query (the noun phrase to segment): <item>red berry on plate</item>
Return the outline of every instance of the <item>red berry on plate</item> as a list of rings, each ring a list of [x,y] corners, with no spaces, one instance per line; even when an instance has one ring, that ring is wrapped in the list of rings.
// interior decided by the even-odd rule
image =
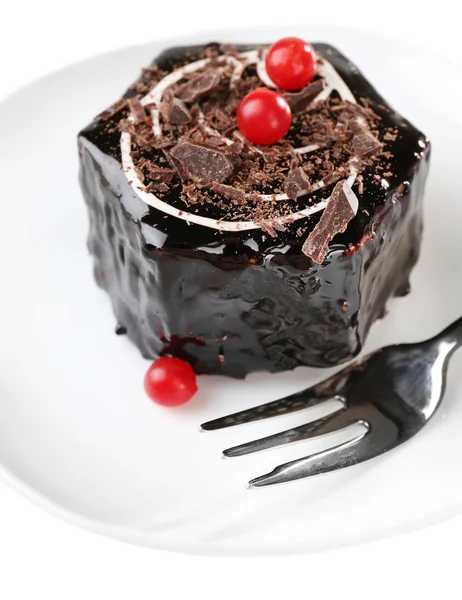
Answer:
[[[316,59],[314,50],[310,44],[299,38],[293,37],[288,37],[280,40],[273,44],[268,50],[265,63],[267,73],[270,78],[278,88],[286,90],[297,90],[302,88],[310,82],[314,76],[316,71]]]
[[[144,380],[144,387],[147,394],[153,401],[163,406],[177,406],[188,402],[197,391],[196,376],[191,366],[184,361],[176,358],[166,357],[162,357],[152,363],[146,373]]]
[[[252,143],[262,145],[269,145],[274,143],[281,139],[287,132],[291,124],[291,109],[286,99],[281,95],[274,91],[264,88],[258,88],[245,96],[240,103],[237,112],[237,124],[239,129],[246,139]]]

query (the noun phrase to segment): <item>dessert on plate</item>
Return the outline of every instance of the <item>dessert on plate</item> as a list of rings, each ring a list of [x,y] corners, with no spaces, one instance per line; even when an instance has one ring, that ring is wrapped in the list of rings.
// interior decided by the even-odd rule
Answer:
[[[89,249],[94,258],[97,283],[109,293],[120,333],[126,333],[146,358],[175,357],[187,361],[196,372],[243,377],[254,371],[278,372],[302,365],[329,367],[349,360],[360,351],[372,322],[383,316],[388,298],[408,293],[410,272],[417,261],[422,231],[422,200],[431,147],[425,136],[391,108],[350,61],[329,44],[310,44],[288,37],[268,48],[211,43],[203,46],[172,48],[162,53],[122,97],[79,133],[80,179],[90,218]]]

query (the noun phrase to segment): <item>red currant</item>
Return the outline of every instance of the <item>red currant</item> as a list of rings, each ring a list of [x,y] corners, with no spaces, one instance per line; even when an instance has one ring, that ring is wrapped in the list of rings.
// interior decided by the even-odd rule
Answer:
[[[267,52],[265,64],[267,73],[270,78],[278,88],[286,90],[296,90],[300,89],[309,83],[315,75],[316,69],[316,59],[314,50],[311,45],[301,39],[294,37],[288,37],[280,40],[273,44]]]
[[[269,145],[274,143],[281,139],[287,132],[291,124],[291,109],[286,99],[281,95],[274,91],[264,88],[258,88],[245,96],[240,103],[237,112],[237,124],[239,129],[248,141],[255,144],[264,145]]]
[[[146,373],[144,380],[144,387],[147,394],[153,401],[161,405],[170,407],[180,405],[188,402],[197,391],[196,377],[192,368],[188,363],[176,358],[166,357],[162,357],[152,363]]]

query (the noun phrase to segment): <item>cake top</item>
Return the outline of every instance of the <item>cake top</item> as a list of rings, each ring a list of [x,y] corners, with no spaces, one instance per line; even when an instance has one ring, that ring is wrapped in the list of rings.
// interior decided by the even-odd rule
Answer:
[[[330,47],[315,45],[312,76],[301,89],[280,90],[266,72],[268,49],[211,44],[201,48],[173,50],[144,71],[141,79],[132,86],[124,98],[102,113],[97,122],[98,134],[112,140],[108,151],[121,160],[126,177],[136,195],[153,208],[189,223],[213,230],[215,234],[238,233],[257,230],[270,241],[281,243],[298,238],[303,252],[319,264],[327,255],[329,242],[348,227],[352,220],[364,235],[364,227],[376,206],[383,204],[390,186],[403,179],[401,160],[405,141],[415,153],[418,140],[422,151],[424,137],[388,107],[369,85],[361,85],[351,65],[344,59],[353,77],[350,82],[338,68],[339,59],[333,52],[319,51]],[[271,140],[271,126],[276,133],[276,141]],[[250,107],[245,114],[245,103],[250,101]]]

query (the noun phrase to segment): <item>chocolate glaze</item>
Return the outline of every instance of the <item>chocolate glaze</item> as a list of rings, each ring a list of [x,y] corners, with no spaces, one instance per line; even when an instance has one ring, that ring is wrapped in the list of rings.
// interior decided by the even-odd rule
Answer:
[[[390,173],[385,183],[375,181],[370,169],[364,173],[364,192],[360,197],[360,209],[344,233],[335,237],[323,265],[316,265],[300,251],[305,237],[296,236],[296,229],[302,225],[309,233],[320,218],[318,214],[290,226],[276,240],[258,230],[228,233],[197,226],[159,212],[143,203],[132,191],[120,167],[119,132],[109,135],[97,119],[79,134],[80,180],[90,216],[89,248],[95,259],[96,281],[109,293],[117,320],[147,359],[169,354],[189,360],[198,373],[220,373],[239,378],[259,369],[274,372],[305,365],[328,367],[350,359],[359,352],[371,324],[383,314],[389,296],[407,294],[409,274],[418,257],[422,228],[422,196],[429,163],[430,146],[424,135],[389,107],[352,63],[331,46],[315,43],[316,50],[330,61],[356,97],[369,98],[374,111],[382,117],[384,127],[397,126],[400,134],[387,148],[392,153]],[[169,49],[155,61],[164,70],[171,70],[188,52],[188,59],[194,60],[204,47]],[[181,208],[180,198],[167,199]]]

